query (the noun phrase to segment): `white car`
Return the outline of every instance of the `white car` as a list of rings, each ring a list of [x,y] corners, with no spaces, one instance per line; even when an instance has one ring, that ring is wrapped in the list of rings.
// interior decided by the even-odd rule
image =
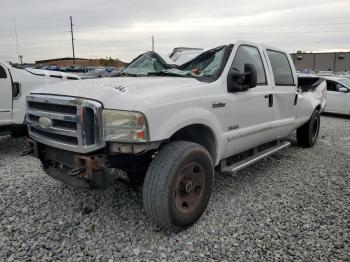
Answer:
[[[19,136],[25,134],[26,128],[25,124],[26,104],[26,96],[36,89],[45,84],[45,85],[68,80],[79,80],[80,78],[76,75],[58,72],[35,69],[18,69],[5,62],[0,60],[0,135],[6,135],[11,134],[14,136]]]
[[[296,129],[299,146],[312,147],[317,141],[320,125],[320,114],[326,105],[326,85],[322,78],[298,78],[290,54],[276,48],[240,40],[234,44],[225,45],[209,50],[180,66],[170,65],[153,52],[141,55],[124,69],[122,77],[59,83],[33,92],[27,98],[28,107],[27,114],[30,142],[34,156],[40,159],[44,170],[47,174],[72,186],[83,188],[104,188],[111,184],[115,168],[126,171],[131,181],[143,184],[143,200],[145,212],[161,227],[179,232],[194,223],[204,211],[209,201],[214,181],[214,166],[222,173],[235,172],[290,145],[286,138]]]
[[[325,113],[326,112],[341,114],[350,115],[350,79],[341,77],[323,77],[326,79],[327,87],[327,105],[325,109]]]

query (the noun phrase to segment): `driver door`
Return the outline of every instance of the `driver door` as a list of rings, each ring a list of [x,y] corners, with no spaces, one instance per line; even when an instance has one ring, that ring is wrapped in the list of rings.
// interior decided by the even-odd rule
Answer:
[[[8,71],[4,65],[0,63],[0,125],[4,125],[9,123],[11,122],[12,106],[12,84],[11,77]]]
[[[272,86],[268,84],[270,82],[269,75],[266,70],[268,68],[266,61],[263,57],[263,50],[256,46],[243,44],[238,47],[231,68],[242,73],[244,72],[244,65],[248,63],[253,64],[257,72],[257,86],[242,92],[229,93],[228,95],[230,100],[227,120],[228,122],[228,142],[225,155],[227,157],[244,151],[261,144],[274,140],[275,136],[271,127],[276,115],[274,103],[274,98]]]

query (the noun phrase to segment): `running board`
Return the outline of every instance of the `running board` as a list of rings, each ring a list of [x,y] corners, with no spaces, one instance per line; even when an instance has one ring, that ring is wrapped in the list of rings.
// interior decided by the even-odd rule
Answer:
[[[258,153],[243,160],[228,166],[221,167],[220,172],[220,173],[225,174],[232,174],[237,172],[244,168],[257,162],[262,159],[267,157],[291,145],[291,142],[286,141],[284,142],[278,143],[278,144],[272,147]]]

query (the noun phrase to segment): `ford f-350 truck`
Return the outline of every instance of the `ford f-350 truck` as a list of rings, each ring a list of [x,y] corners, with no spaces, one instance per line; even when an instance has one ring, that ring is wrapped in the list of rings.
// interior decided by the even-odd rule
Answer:
[[[180,66],[169,65],[155,53],[149,52],[139,57],[126,67],[120,77],[61,83],[31,93],[27,98],[27,116],[31,147],[35,156],[40,159],[44,170],[47,174],[72,186],[83,188],[103,188],[110,184],[116,168],[126,171],[131,181],[143,183],[143,200],[145,212],[162,228],[179,231],[196,222],[208,204],[214,181],[214,168],[223,173],[232,173],[288,146],[290,142],[282,140],[296,130],[298,143],[304,147],[312,147],[317,141],[320,125],[320,115],[326,104],[326,85],[322,78],[298,80],[292,61],[288,53],[273,47],[239,40],[234,44],[221,46],[202,53],[190,61]]]
[[[46,85],[60,81],[71,80],[76,80],[80,79],[78,76],[59,72],[48,71],[36,69],[20,69],[12,67],[10,64],[0,60],[0,135],[6,135],[10,134],[14,136],[19,136],[25,134],[27,129],[24,122],[26,113],[26,96],[30,94],[30,92],[38,88],[42,85]]]

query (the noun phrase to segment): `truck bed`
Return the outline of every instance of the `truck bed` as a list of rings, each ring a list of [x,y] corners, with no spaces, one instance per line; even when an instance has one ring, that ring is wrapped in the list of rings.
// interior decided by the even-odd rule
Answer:
[[[301,93],[313,91],[324,81],[325,81],[324,78],[317,76],[308,75],[306,76],[298,76],[298,88],[303,92]]]

